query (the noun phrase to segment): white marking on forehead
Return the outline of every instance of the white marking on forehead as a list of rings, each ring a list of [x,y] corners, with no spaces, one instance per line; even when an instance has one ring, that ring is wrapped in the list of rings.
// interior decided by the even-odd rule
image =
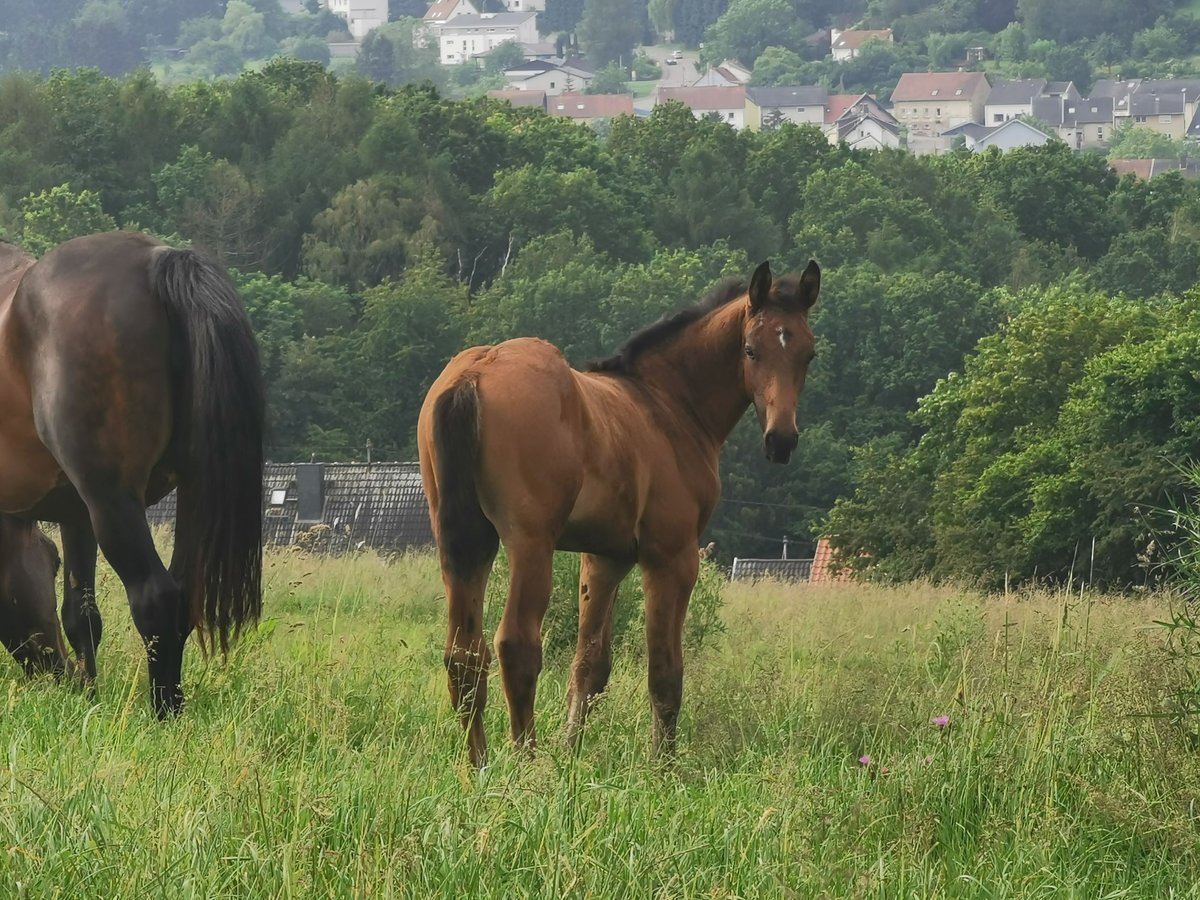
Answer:
[[[788,338],[783,326],[779,326],[776,330],[781,347],[786,348]]]

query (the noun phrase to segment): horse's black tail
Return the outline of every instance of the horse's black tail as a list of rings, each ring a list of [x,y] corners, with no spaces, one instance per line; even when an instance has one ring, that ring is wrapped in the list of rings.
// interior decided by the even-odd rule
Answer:
[[[437,398],[433,412],[433,439],[435,447],[436,478],[439,498],[437,520],[439,550],[446,568],[453,573],[464,577],[476,573],[480,567],[490,563],[498,549],[499,541],[496,529],[486,517],[480,505],[476,477],[479,447],[479,398],[475,380],[467,378]]]
[[[171,571],[179,581],[190,605],[192,621],[206,650],[219,644],[223,653],[244,624],[255,621],[261,613],[263,436],[265,410],[264,387],[257,344],[247,315],[231,279],[218,265],[190,250],[162,249],[156,260],[153,279],[157,295],[166,308],[172,335],[172,348],[179,377],[174,446],[178,484],[176,526]]]

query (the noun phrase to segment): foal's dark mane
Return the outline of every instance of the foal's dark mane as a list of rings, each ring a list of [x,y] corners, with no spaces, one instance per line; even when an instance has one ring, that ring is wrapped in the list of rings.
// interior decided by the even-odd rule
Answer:
[[[585,366],[585,371],[616,374],[631,374],[640,358],[648,351],[666,344],[691,324],[746,293],[747,287],[745,280],[737,277],[727,277],[720,281],[694,305],[664,317],[636,332],[611,356],[590,362]]]

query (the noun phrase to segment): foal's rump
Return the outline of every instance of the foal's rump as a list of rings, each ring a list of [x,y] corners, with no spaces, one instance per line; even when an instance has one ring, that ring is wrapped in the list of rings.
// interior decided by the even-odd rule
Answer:
[[[624,398],[617,379],[582,374],[572,369],[557,348],[539,339],[517,339],[491,347],[474,347],[458,355],[435,382],[426,399],[418,428],[423,477],[442,551],[467,562],[468,533],[482,534],[481,515],[501,536],[553,538],[559,548],[625,552],[630,546],[643,482],[637,470],[639,450],[629,436],[646,432],[643,412]],[[461,546],[448,534],[453,522],[460,523]]]

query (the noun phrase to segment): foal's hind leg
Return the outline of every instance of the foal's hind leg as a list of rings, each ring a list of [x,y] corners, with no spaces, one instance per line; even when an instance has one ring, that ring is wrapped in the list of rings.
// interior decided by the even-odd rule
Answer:
[[[188,628],[181,618],[184,613],[180,587],[164,567],[153,542],[142,504],[137,499],[123,494],[93,495],[85,494],[99,546],[126,588],[133,619],[146,647],[152,706],[159,719],[180,712],[183,701],[180,685],[183,650]]]
[[[63,522],[60,527],[64,558],[62,619],[64,630],[79,663],[84,684],[94,692],[95,688],[97,651],[102,637],[102,621],[95,594],[95,576],[97,557],[97,544],[94,532],[85,512],[80,517]]]
[[[443,578],[447,593],[449,616],[449,626],[444,660],[447,671],[451,702],[460,715],[467,737],[471,761],[477,768],[486,765],[487,746],[483,717],[486,702],[488,669],[490,662],[490,653],[483,635],[483,615],[486,586],[494,556],[494,550],[476,571],[464,576],[443,569]]]
[[[693,547],[689,546],[688,551],[666,559],[642,563],[646,605],[646,637],[648,653],[648,683],[653,715],[653,745],[655,752],[669,754],[674,751],[678,716],[682,698],[683,668],[682,636],[688,603],[698,574],[699,558]]]
[[[510,569],[510,589],[495,641],[510,718],[511,736],[517,748],[531,751],[535,748],[534,711],[536,684],[542,665],[541,625],[548,605],[552,581],[553,546],[545,541],[523,538],[506,543]]]
[[[632,564],[590,554],[582,554],[581,563],[577,648],[571,674],[567,734],[569,745],[575,746],[585,723],[590,702],[606,688],[611,670],[613,610],[619,584],[631,568]]]

